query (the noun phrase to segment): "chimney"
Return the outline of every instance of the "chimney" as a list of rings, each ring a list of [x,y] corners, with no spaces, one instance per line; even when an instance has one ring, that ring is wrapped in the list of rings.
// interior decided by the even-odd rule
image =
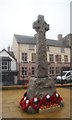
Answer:
[[[57,38],[58,36],[58,40],[62,40],[63,36],[62,38],[62,34],[58,34]]]
[[[10,46],[8,46],[8,52],[10,52]]]

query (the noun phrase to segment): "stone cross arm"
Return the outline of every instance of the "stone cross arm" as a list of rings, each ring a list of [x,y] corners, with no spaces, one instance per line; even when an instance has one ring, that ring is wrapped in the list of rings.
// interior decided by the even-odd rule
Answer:
[[[37,20],[33,23],[33,29],[37,30],[35,31],[38,32],[40,31],[45,32],[49,30],[49,24],[47,24],[44,20],[44,16],[40,15],[39,15]]]

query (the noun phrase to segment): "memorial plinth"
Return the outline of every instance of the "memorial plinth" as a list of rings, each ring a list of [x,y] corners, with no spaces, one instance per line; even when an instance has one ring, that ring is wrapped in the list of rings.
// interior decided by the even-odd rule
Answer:
[[[62,99],[58,93],[57,94],[56,88],[54,82],[54,80],[49,78],[48,75],[48,65],[47,58],[46,43],[45,33],[49,30],[49,24],[46,23],[44,19],[44,16],[40,15],[39,15],[37,20],[33,23],[33,29],[35,29],[37,33],[36,36],[36,64],[35,77],[30,79],[30,81],[28,85],[27,92],[23,99],[21,101],[23,102],[20,102],[20,105],[24,107],[22,108],[28,111],[27,112],[31,113],[35,113],[39,111],[41,105],[42,107],[43,103],[45,105],[49,105],[57,103],[59,105],[61,102],[63,106],[63,104]]]

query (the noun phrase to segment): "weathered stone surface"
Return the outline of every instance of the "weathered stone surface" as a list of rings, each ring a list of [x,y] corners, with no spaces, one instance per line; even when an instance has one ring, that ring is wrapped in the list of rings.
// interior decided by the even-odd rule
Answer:
[[[45,40],[44,36],[42,32],[40,32],[37,34],[36,41],[37,39],[36,44],[36,70],[35,77],[39,77],[40,78],[49,76],[48,75],[48,67],[47,58],[46,45],[46,38]]]
[[[49,30],[49,26],[44,20],[44,16],[40,15],[38,16],[38,20],[33,23],[33,28],[37,31],[36,40],[36,72],[35,76],[40,78],[45,77],[49,76],[48,75],[48,69],[47,58],[46,45],[45,32]]]
[[[41,100],[44,96],[45,95],[47,94],[52,95],[56,90],[56,88],[53,80],[52,79],[48,79],[48,77],[46,78],[32,78],[28,86],[27,93],[28,98],[30,99],[34,97],[35,96],[39,97]]]

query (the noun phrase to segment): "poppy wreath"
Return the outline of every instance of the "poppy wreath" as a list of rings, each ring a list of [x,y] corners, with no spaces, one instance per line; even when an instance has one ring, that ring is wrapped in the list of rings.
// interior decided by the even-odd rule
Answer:
[[[53,101],[53,97],[47,94],[47,95],[44,96],[42,100],[43,104],[46,105],[51,105]]]
[[[28,108],[30,104],[30,100],[26,97],[26,93],[25,93],[23,98],[22,98],[20,102],[20,106],[21,106],[23,110],[27,110],[27,108]]]
[[[24,101],[23,104],[22,108],[23,110],[27,110],[30,105],[30,99],[29,101],[28,99]]]
[[[30,104],[32,107],[32,108],[36,110],[37,109],[39,109],[42,104],[42,101],[39,99],[41,98],[35,97],[30,100]]]
[[[60,104],[60,102],[62,99],[58,93],[56,91],[53,95],[54,103]]]
[[[22,108],[23,104],[24,96],[20,101],[20,103],[19,103]]]
[[[19,103],[22,108],[23,104],[23,103],[26,98],[27,100],[26,94],[27,96],[27,92],[25,92],[23,97],[22,98]]]

